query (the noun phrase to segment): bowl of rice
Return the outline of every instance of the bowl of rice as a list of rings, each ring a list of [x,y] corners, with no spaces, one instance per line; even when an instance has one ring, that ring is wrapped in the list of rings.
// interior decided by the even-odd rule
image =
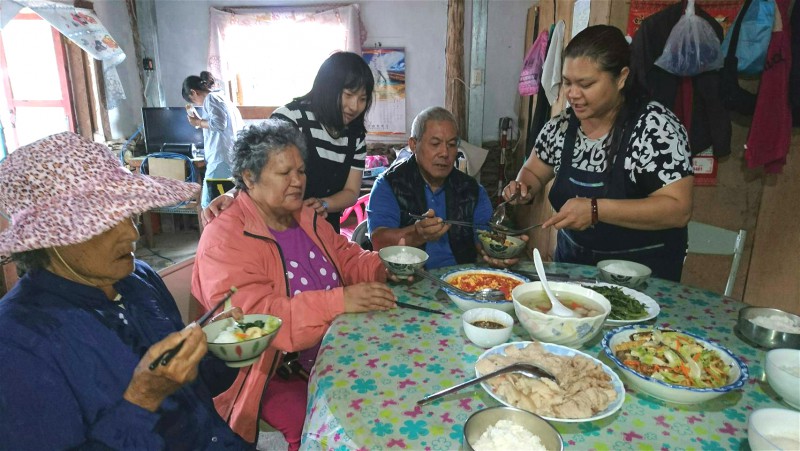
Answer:
[[[464,424],[463,433],[463,449],[470,451],[504,451],[508,450],[559,451],[563,450],[563,441],[561,436],[558,432],[549,422],[535,414],[517,408],[505,406],[498,406],[480,410],[471,415]]]
[[[788,349],[774,349],[767,352],[765,358],[764,370],[766,374],[766,378],[768,383],[779,396],[788,404],[794,408],[800,410],[800,350]]]
[[[785,348],[800,349],[800,317],[775,308],[753,307],[743,307],[739,312],[736,331],[750,343],[768,349]]]
[[[609,283],[616,284],[632,288],[636,288],[644,283],[650,276],[652,272],[650,268],[644,265],[632,261],[622,260],[602,260],[596,264],[602,279]]]
[[[428,254],[424,251],[415,247],[407,246],[390,246],[380,249],[379,255],[385,266],[389,271],[398,276],[409,276],[414,274],[415,270],[423,267],[428,259]]]
[[[274,316],[265,314],[248,314],[238,321],[228,318],[210,323],[203,327],[207,340],[208,350],[214,355],[225,362],[227,366],[236,368],[248,366],[256,362],[260,356],[276,336],[282,325],[282,320]]]

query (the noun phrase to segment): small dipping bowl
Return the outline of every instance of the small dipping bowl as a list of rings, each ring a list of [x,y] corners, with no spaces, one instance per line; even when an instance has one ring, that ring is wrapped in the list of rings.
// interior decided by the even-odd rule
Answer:
[[[514,322],[512,316],[505,312],[491,308],[477,308],[466,311],[462,315],[462,322],[465,333],[468,339],[477,346],[484,348],[489,348],[506,342],[510,337]],[[498,324],[504,327],[501,328],[491,328],[483,327],[473,324],[478,322],[488,322]]]
[[[556,429],[547,421],[535,414],[517,408],[505,406],[484,408],[472,414],[464,424],[463,433],[463,449],[469,451],[479,451],[472,446],[478,441],[482,434],[502,420],[508,420],[520,426],[539,438],[543,446],[549,451],[563,451],[563,439]]]
[[[745,307],[739,310],[738,321],[736,326],[737,330],[744,338],[757,345],[767,349],[785,348],[800,349],[800,333],[785,332],[758,325],[749,320],[759,317],[766,317],[777,316],[785,318],[792,321],[796,324],[800,324],[800,317],[775,308],[753,307]]]

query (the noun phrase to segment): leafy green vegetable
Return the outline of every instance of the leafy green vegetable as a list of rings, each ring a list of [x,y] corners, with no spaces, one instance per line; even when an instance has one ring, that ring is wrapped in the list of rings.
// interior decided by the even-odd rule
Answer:
[[[634,320],[644,318],[648,316],[648,312],[644,304],[624,293],[621,288],[617,287],[605,286],[583,285],[586,288],[592,289],[607,298],[611,305],[611,311],[608,318],[615,320]]]
[[[243,332],[247,330],[248,328],[255,327],[262,329],[264,329],[265,325],[264,321],[260,320],[256,320],[256,321],[246,323],[238,322],[236,323],[237,327],[243,331]]]

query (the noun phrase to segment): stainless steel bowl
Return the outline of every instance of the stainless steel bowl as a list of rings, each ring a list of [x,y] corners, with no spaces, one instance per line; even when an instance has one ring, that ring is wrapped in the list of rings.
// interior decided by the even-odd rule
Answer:
[[[561,436],[555,428],[547,421],[535,414],[514,407],[498,406],[477,411],[468,418],[463,429],[463,442],[462,449],[469,451],[474,451],[471,444],[476,442],[487,429],[503,419],[511,421],[539,437],[543,446],[548,450],[563,451],[563,441]]]
[[[796,324],[800,324],[800,317],[774,308],[752,307],[744,307],[739,312],[737,327],[737,331],[747,340],[766,349],[785,348],[800,349],[800,334],[787,332],[783,332],[754,324],[750,319],[760,316],[771,316],[775,315],[785,317],[795,321]]]

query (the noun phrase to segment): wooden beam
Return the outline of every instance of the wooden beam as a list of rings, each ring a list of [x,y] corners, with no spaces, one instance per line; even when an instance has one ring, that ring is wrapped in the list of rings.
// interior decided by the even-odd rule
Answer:
[[[460,136],[465,139],[467,135],[466,122],[467,111],[466,106],[466,89],[464,71],[464,0],[448,0],[448,7],[447,38],[445,51],[446,69],[446,88],[445,107],[455,116]]]
[[[472,34],[470,90],[468,136],[468,142],[478,146],[482,146],[483,137],[485,78],[485,62],[487,38],[488,14],[488,0],[473,0],[473,11]]]

